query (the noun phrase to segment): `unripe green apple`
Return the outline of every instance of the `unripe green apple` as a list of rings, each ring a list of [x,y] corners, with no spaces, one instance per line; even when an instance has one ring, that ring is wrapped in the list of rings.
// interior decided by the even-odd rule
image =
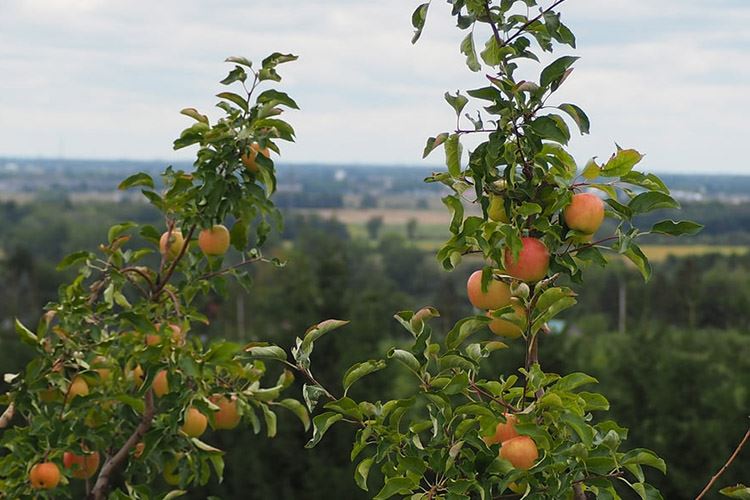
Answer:
[[[506,273],[520,280],[527,282],[535,282],[540,280],[545,277],[549,268],[550,254],[548,249],[542,241],[533,237],[522,237],[522,248],[517,259],[514,259],[513,252],[508,248],[505,249],[504,258],[505,269]]]
[[[573,195],[571,203],[564,209],[563,214],[565,222],[570,229],[586,234],[594,234],[600,227],[604,219],[604,203],[599,197],[591,193],[579,193]]]
[[[172,229],[171,235],[169,231],[163,233],[160,239],[159,245],[161,254],[173,259],[178,256],[184,244],[184,238],[180,230],[176,229]]]
[[[492,220],[496,222],[507,223],[509,222],[509,218],[507,213],[505,207],[504,199],[500,196],[491,193],[489,204],[487,211],[488,217]]]
[[[481,283],[482,275],[482,270],[473,272],[467,282],[467,292],[469,300],[475,308],[486,310],[492,309],[496,310],[504,307],[510,303],[511,296],[509,285],[499,280],[491,279],[488,284],[486,292],[482,291]]]

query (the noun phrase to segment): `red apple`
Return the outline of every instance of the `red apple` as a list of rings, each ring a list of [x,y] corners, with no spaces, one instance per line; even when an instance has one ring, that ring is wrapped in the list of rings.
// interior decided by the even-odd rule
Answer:
[[[570,229],[586,234],[594,234],[600,227],[604,219],[604,203],[599,197],[591,193],[579,193],[573,195],[571,203],[564,209],[563,214],[565,222]]]
[[[512,464],[514,468],[521,470],[527,470],[532,467],[538,458],[538,450],[535,442],[528,436],[523,435],[505,441],[502,445],[499,454],[501,458],[508,460]]]
[[[522,237],[522,248],[517,259],[514,259],[513,252],[508,248],[505,249],[504,257],[505,271],[510,275],[520,280],[527,282],[535,282],[540,280],[545,277],[549,268],[550,255],[549,251],[543,242],[537,238],[529,237]]]
[[[467,292],[469,300],[475,308],[486,310],[493,309],[501,309],[510,303],[511,294],[509,285],[501,281],[494,279],[490,279],[485,293],[481,286],[482,271],[479,270],[472,273],[467,282]]]

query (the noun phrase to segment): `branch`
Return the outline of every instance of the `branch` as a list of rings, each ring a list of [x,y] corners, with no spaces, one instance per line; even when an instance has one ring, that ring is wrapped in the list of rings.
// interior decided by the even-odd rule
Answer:
[[[503,43],[501,43],[501,46],[504,46],[508,44],[513,40],[522,34],[529,26],[543,17],[547,13],[553,10],[557,6],[564,2],[566,0],[558,0],[546,9],[542,11],[539,15],[523,24],[520,28]]]
[[[246,259],[236,264],[230,266],[226,268],[213,272],[202,275],[197,279],[202,280],[209,279],[213,277],[225,274],[234,269],[253,263],[260,261],[267,261],[261,257],[255,257],[250,259]]]
[[[143,415],[139,424],[131,435],[117,452],[112,456],[106,460],[99,474],[93,489],[88,498],[92,500],[105,500],[107,496],[107,492],[112,476],[123,464],[127,458],[130,451],[142,438],[151,426],[155,412],[153,391],[150,388],[145,395],[145,407]]]
[[[179,262],[183,257],[186,252],[195,230],[197,226],[194,224],[190,229],[181,249],[176,258],[172,261],[163,278],[159,279],[155,285],[153,294],[155,298],[160,294],[164,287],[170,280]],[[164,255],[168,255],[167,251]]]
[[[696,498],[695,500],[700,500],[704,497],[719,478],[732,464],[750,438],[750,429],[749,427],[743,438],[727,461],[717,473],[712,478]]]

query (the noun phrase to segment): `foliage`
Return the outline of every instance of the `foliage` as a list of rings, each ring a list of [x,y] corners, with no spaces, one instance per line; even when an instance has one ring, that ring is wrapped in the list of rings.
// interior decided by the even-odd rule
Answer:
[[[264,361],[251,359],[240,344],[224,341],[208,343],[190,331],[209,321],[197,308],[197,298],[210,293],[224,293],[230,276],[246,288],[252,283],[244,266],[259,261],[283,264],[263,257],[260,250],[274,221],[280,226],[280,216],[269,198],[275,190],[274,162],[263,153],[264,147],[279,153],[278,140],[293,141],[293,127],[277,117],[285,108],[298,109],[295,101],[273,87],[256,94],[260,84],[281,81],[276,69],[279,64],[295,60],[296,56],[273,53],[256,70],[248,59],[235,56],[227,60],[235,65],[221,84],[241,86],[243,95],[227,91],[217,94],[224,115],[214,123],[191,107],[181,112],[195,121],[174,143],[175,149],[198,145],[197,157],[192,172],[167,168],[163,175],[163,192],[156,192],[154,179],[146,173],[133,174],[120,184],[121,189],[140,187],[145,198],[164,215],[166,229],[163,233],[152,225],[125,222],[112,226],[98,252],[78,251],[63,259],[58,268],[80,267],[72,282],[60,288],[59,301],[51,304],[34,332],[18,321],[15,328],[21,340],[37,352],[33,360],[19,373],[4,375],[11,388],[1,401],[7,405],[0,427],[6,427],[15,413],[14,425],[1,433],[0,445],[10,452],[0,459],[0,497],[23,498],[33,494],[27,472],[38,462],[51,461],[60,465],[63,453],[100,452],[103,464],[96,477],[85,483],[86,494],[92,498],[150,498],[170,491],[169,498],[181,495],[184,487],[206,483],[212,474],[223,476],[223,452],[182,428],[189,411],[195,408],[215,426],[219,396],[230,398],[257,434],[264,427],[268,437],[276,435],[276,409],[291,410],[307,427],[308,417],[301,402],[280,397],[293,381],[293,374],[285,369],[276,380],[268,380]],[[231,244],[238,252],[225,255],[205,255],[195,243],[198,232],[224,222],[232,222]],[[80,490],[71,480],[73,471],[60,467],[64,474],[59,496],[82,497]],[[166,371],[167,394],[156,394],[151,383],[161,371]],[[254,343],[252,351],[273,358],[273,349]],[[258,152],[252,169],[246,158],[255,147]],[[154,256],[154,248],[160,248],[161,259]]]
[[[451,238],[436,254],[444,269],[453,270],[465,254],[480,253],[489,264],[482,269],[482,291],[486,292],[492,279],[506,283],[523,314],[517,315],[509,304],[491,313],[463,318],[444,336],[433,333],[428,321],[440,314],[432,308],[400,313],[395,317],[413,337],[408,346],[389,349],[385,358],[367,360],[351,366],[343,375],[341,392],[324,388],[312,375],[310,358],[316,339],[345,323],[332,320],[313,326],[291,351],[296,366],[309,380],[302,390],[309,410],[320,409],[313,421],[312,448],[336,422],[348,422],[358,429],[350,459],[358,461],[353,479],[363,489],[369,491],[369,470],[377,465],[384,478],[374,499],[409,496],[414,499],[495,498],[499,495],[541,499],[584,498],[588,491],[600,498],[621,498],[615,484],[626,484],[642,498],[662,498],[658,491],[645,480],[644,465],[666,473],[665,462],[648,449],[620,450],[628,432],[610,419],[596,423],[593,413],[610,409],[605,396],[582,389],[597,380],[578,371],[564,376],[542,371],[538,357],[538,340],[549,332],[547,323],[576,302],[573,290],[555,283],[563,275],[581,284],[583,268],[592,263],[606,266],[605,250],[613,250],[631,260],[648,280],[652,267],[635,240],[648,233],[677,235],[697,233],[701,226],[689,221],[659,221],[646,233],[634,226],[633,217],[659,209],[679,206],[659,177],[634,170],[643,157],[637,150],[620,148],[604,163],[592,158],[579,174],[574,158],[564,149],[571,136],[567,118],[583,133],[589,133],[589,119],[579,107],[568,102],[553,106],[547,101],[571,74],[576,57],[560,56],[541,70],[537,83],[516,78],[521,65],[540,60],[533,47],[552,53],[554,43],[575,47],[575,39],[555,9],[563,0],[529,15],[537,1],[449,0],[460,30],[470,30],[460,45],[470,71],[488,70],[488,86],[444,96],[457,115],[455,129],[428,139],[424,156],[442,145],[448,171],[434,174],[427,182],[442,182],[454,192],[442,199],[452,213]],[[578,191],[596,189],[608,197],[606,215],[619,222],[612,236],[589,243],[592,235],[570,230],[562,214]],[[484,361],[509,346],[500,340],[470,339],[498,318],[517,325],[526,344],[525,355],[519,373],[488,379],[481,369]],[[411,396],[387,401],[356,400],[348,395],[352,384],[392,363],[399,364],[415,377]],[[515,460],[491,439],[498,423],[504,423],[509,413],[517,418],[516,432],[531,438],[534,448],[528,467]],[[529,236],[551,254],[551,266],[540,265],[542,278],[519,276],[510,263],[519,259]],[[463,164],[462,137],[476,133],[487,134],[488,139],[472,150]],[[421,36],[430,3],[419,5],[412,16],[416,40]],[[492,197],[502,197],[504,214],[494,217],[488,214]],[[490,33],[478,58],[474,40],[484,28]],[[470,97],[483,102],[482,111],[463,114]],[[480,205],[483,216],[468,215],[463,202]],[[462,115],[473,125],[462,129]]]

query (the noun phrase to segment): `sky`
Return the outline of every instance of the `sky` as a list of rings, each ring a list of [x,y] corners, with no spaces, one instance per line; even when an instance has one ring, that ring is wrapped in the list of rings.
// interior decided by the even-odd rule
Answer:
[[[281,66],[282,88],[296,99],[302,109],[286,115],[297,131],[297,143],[283,147],[282,160],[289,163],[436,165],[443,160],[438,151],[426,161],[420,158],[427,137],[453,128],[455,114],[442,98],[444,92],[485,86],[482,74],[469,72],[457,47],[465,34],[457,29],[444,0],[434,0],[421,41],[412,46],[410,16],[418,0],[127,0],[0,0],[0,157],[160,160],[167,162],[190,159],[195,150],[172,152],[171,143],[191,121],[178,113],[183,107],[194,107],[214,118],[221,116],[214,95],[223,89],[218,83],[232,67],[222,61],[228,56],[241,55],[258,62],[273,50],[300,55],[299,61]],[[750,173],[750,166],[738,149],[746,140],[747,116],[750,105],[750,3],[745,0],[570,0],[562,5],[563,21],[577,34],[578,49],[559,52],[582,57],[555,99],[580,105],[592,120],[591,135],[574,137],[570,149],[581,166],[593,155],[606,160],[616,143],[646,153],[644,165],[650,171],[679,173],[698,172]]]

